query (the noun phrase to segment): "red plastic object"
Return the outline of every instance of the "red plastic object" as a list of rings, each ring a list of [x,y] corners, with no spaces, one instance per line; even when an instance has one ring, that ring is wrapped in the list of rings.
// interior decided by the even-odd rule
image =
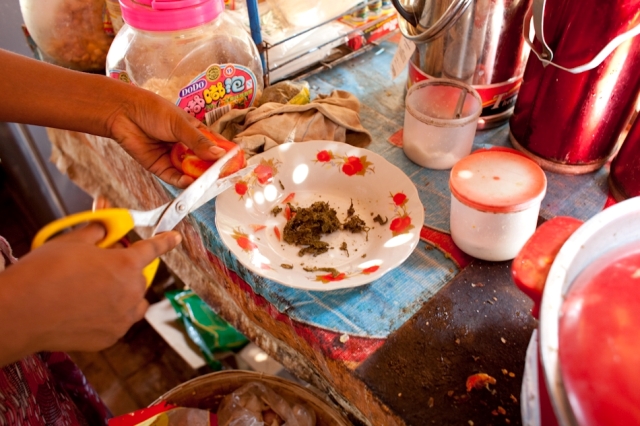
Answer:
[[[610,187],[615,198],[619,201],[636,196],[640,196],[640,167],[638,166],[640,158],[640,119],[636,119],[623,144],[620,150],[614,159],[611,165],[609,180]]]
[[[538,319],[540,305],[548,273],[557,254],[567,239],[584,223],[577,219],[569,217],[556,217],[539,226],[535,233],[527,242],[513,261],[512,266],[512,277],[517,287],[533,300],[534,304],[532,315]]]
[[[637,388],[640,381],[640,340],[638,334],[640,319],[640,243],[634,242],[603,256],[589,266],[576,278],[562,307],[559,328],[559,354],[562,378],[571,407],[578,424],[582,426],[609,425],[640,425],[640,393]]]

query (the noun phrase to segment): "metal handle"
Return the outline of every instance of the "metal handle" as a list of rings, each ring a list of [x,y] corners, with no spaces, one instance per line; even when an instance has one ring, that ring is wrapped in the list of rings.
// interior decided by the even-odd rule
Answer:
[[[544,66],[551,65],[568,72],[576,74],[593,69],[602,63],[613,50],[626,41],[632,38],[640,33],[640,23],[628,31],[616,37],[612,40],[589,62],[579,66],[571,68],[566,68],[553,62],[553,52],[546,42],[544,34],[544,12],[546,4],[546,0],[534,0],[532,4],[525,15],[523,29],[523,37],[525,41]],[[538,52],[534,47],[531,39],[530,26],[532,20],[536,39],[542,44],[542,52]]]
[[[427,43],[439,37],[448,29],[453,26],[460,17],[473,2],[473,0],[454,0],[438,20],[432,25],[428,27],[423,27],[419,22],[414,11],[409,11],[402,6],[398,0],[391,0],[399,15],[404,19],[399,19],[399,24],[401,31],[406,38],[416,43]]]

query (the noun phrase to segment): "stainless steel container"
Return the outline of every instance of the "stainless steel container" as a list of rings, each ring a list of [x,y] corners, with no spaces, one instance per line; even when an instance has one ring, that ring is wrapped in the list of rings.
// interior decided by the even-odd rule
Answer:
[[[399,25],[404,37],[416,43],[417,47],[409,64],[409,86],[418,81],[430,78],[449,78],[459,80],[471,85],[477,90],[483,101],[483,111],[478,122],[478,128],[488,128],[504,123],[512,113],[529,50],[522,35],[524,17],[531,0],[391,0],[400,15]]]

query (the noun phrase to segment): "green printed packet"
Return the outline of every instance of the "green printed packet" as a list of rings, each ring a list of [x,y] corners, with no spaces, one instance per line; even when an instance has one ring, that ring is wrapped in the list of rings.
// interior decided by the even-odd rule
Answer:
[[[213,357],[215,352],[236,351],[242,348],[248,343],[248,339],[215,313],[202,299],[191,290],[174,290],[164,293],[182,321],[189,337],[200,349],[209,367],[216,371],[222,368],[221,363]]]

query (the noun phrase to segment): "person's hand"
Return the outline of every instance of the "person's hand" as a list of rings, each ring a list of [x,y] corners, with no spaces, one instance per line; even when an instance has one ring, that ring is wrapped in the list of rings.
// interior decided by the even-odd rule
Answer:
[[[138,89],[142,93],[132,98],[132,102],[124,104],[112,114],[107,123],[109,136],[114,139],[135,159],[145,168],[159,177],[164,181],[180,188],[184,188],[193,182],[193,178],[183,174],[172,166],[170,159],[170,151],[174,143],[180,141],[193,150],[198,157],[205,160],[215,160],[223,156],[225,152],[222,148],[217,147],[197,129],[201,128],[207,129],[202,123],[165,99],[143,89]]]
[[[0,333],[2,341],[0,352],[0,366],[34,352],[44,350],[53,351],[64,350],[98,351],[114,344],[134,323],[143,318],[148,305],[145,299],[146,282],[142,272],[143,268],[154,259],[175,247],[181,240],[180,234],[174,231],[163,233],[148,239],[139,241],[126,248],[100,249],[95,244],[105,236],[104,228],[98,224],[91,224],[55,238],[23,257],[16,263],[0,274]]]
[[[172,166],[169,153],[174,143],[180,141],[193,150],[197,156],[204,160],[215,160],[223,156],[226,151],[217,147],[198,130],[206,126],[169,101],[150,91],[107,77],[70,70],[0,49],[0,91],[5,102],[0,102],[0,121],[31,124],[83,132],[114,139],[136,160],[146,169],[168,183],[181,188],[188,186],[193,180]],[[39,99],[34,104],[31,99]]]

